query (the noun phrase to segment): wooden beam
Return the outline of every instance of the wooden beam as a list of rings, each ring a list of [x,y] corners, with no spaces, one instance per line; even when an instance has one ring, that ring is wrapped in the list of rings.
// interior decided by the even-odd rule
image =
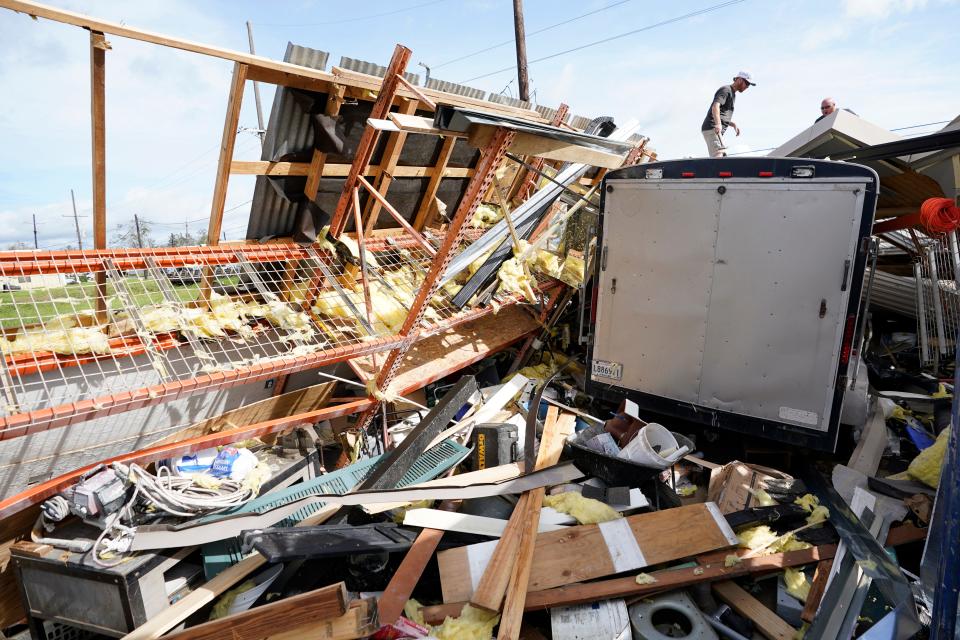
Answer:
[[[436,163],[426,189],[419,205],[414,221],[413,228],[419,231],[429,222],[430,214],[433,209],[435,200],[442,178],[447,170],[448,163],[457,140],[455,136],[447,136],[442,143]]]
[[[594,166],[612,169],[621,167],[626,154],[618,154],[591,148],[528,133],[518,132],[510,149],[512,153],[519,155],[538,157],[556,161],[581,163]],[[469,143],[474,146],[484,147],[492,133],[494,127],[486,125],[473,125],[470,130]]]
[[[306,638],[313,640],[352,640],[366,637],[377,631],[379,627],[376,599],[372,598],[366,598],[352,601],[345,615],[335,618],[315,620],[294,630],[272,633],[265,638],[269,640],[302,640]]]
[[[236,175],[302,176],[309,176],[312,163],[257,161],[240,161],[236,160],[231,163],[230,173]],[[439,177],[470,178],[475,171],[470,168],[447,168],[404,166],[396,166],[391,173],[393,178],[417,178],[432,177],[440,173]],[[346,177],[351,169],[349,164],[326,164],[320,165],[323,177]],[[380,167],[368,167],[363,176],[376,178],[381,172]]]
[[[519,640],[527,589],[530,577],[536,540],[538,536],[540,514],[546,488],[531,490],[526,506],[526,512],[523,517],[520,545],[516,552],[516,559],[507,585],[503,611],[497,636],[498,640]],[[556,407],[549,408],[536,462],[536,469],[542,469],[554,465],[559,460],[566,439],[574,430],[576,419],[574,415],[568,414],[558,417]]]
[[[736,612],[752,621],[759,632],[769,640],[793,640],[798,630],[786,623],[786,622],[749,593],[732,581],[724,581],[713,584],[713,592]]]
[[[313,624],[319,621],[346,615],[349,599],[345,584],[341,582],[336,584],[278,600],[261,606],[191,627],[168,636],[172,640],[219,640],[223,638],[234,640],[259,640],[270,635],[290,631]]]
[[[90,68],[92,175],[94,249],[105,249],[107,245],[106,230],[106,182],[105,149],[105,53],[109,46],[102,33],[91,31],[90,36]],[[98,271],[95,277],[97,293],[96,297],[95,314],[98,324],[103,324],[107,322],[106,307],[106,271]]]
[[[264,73],[258,73],[257,81],[277,83],[286,77],[309,79],[324,83],[314,86],[312,90],[319,90],[321,86],[325,88],[332,78],[330,73],[246,53],[213,46],[107,21],[77,13],[26,0],[0,0],[0,8],[5,8],[37,18],[42,18],[83,28],[91,31],[123,37],[227,60],[246,65]],[[268,70],[277,73],[272,79],[266,77]]]
[[[833,557],[836,552],[836,545],[827,545],[808,549],[743,559],[729,568],[722,561],[705,565],[664,569],[650,573],[656,582],[640,584],[636,582],[635,573],[622,577],[587,583],[574,584],[540,591],[528,591],[524,610],[530,611],[595,602],[599,600],[628,597],[643,597],[705,583],[745,576],[779,572],[788,567],[803,566]],[[441,622],[447,616],[458,617],[465,602],[457,602],[420,608],[425,620],[431,624]]]
[[[436,250],[419,232],[412,228],[398,211],[386,200],[384,196],[377,191],[375,187],[365,180],[362,176],[358,176],[358,182],[367,189],[372,199],[382,206],[394,219],[424,250],[431,257],[436,256]],[[358,201],[356,206],[360,207]],[[368,233],[373,229],[365,232]]]
[[[393,179],[393,174],[397,166],[398,161],[407,137],[407,133],[400,131],[388,135],[374,188],[380,196],[385,198]],[[365,221],[365,235],[371,233],[376,225],[382,205],[380,199],[369,197],[362,216]],[[418,103],[414,100],[403,100],[399,109],[400,114],[413,114],[416,110]],[[402,80],[402,76],[397,77]]]
[[[307,178],[304,194],[312,201],[316,199],[319,188],[321,177],[325,175],[326,153],[314,149],[312,157],[306,174]],[[325,108],[325,114],[332,117],[338,116],[344,100],[344,95],[345,87],[342,85],[335,85],[329,93],[327,102]]]
[[[440,136],[449,136],[462,138],[466,138],[468,134],[461,132],[444,130],[438,128],[433,125],[433,119],[431,118],[394,112],[388,115],[388,119],[391,121],[402,131],[409,133]]]
[[[599,525],[583,525],[537,535],[529,591],[537,591],[629,571],[636,571],[649,566],[733,546],[738,542],[725,520],[712,504],[694,504],[666,510],[636,515]],[[484,550],[472,544],[439,552],[438,557],[444,602],[472,600],[474,579],[485,567],[474,559]],[[571,556],[579,560],[575,563],[570,562]],[[480,545],[494,545],[489,541]]]
[[[212,204],[207,237],[208,245],[214,246],[218,244],[222,225],[223,212],[227,193],[231,164],[233,156],[238,125],[248,67],[240,63],[235,63],[223,130]]]

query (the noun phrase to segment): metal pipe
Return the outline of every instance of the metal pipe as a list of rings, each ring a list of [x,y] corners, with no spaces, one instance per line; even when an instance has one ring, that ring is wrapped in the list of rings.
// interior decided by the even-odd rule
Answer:
[[[934,314],[937,332],[937,340],[938,352],[941,354],[947,354],[948,352],[946,344],[947,338],[944,322],[940,291],[936,253],[934,247],[928,247],[927,252],[927,257],[929,265],[931,280],[931,289]]]
[[[927,331],[927,326],[925,305],[923,289],[922,264],[918,261],[914,263],[914,275],[917,287],[916,289],[917,305],[918,323],[922,362],[927,362],[930,360],[929,349],[929,341]]]
[[[862,309],[857,331],[854,342],[855,352],[855,358],[850,383],[848,388],[853,389],[856,383],[861,360],[862,343],[865,333],[866,325],[876,271],[876,265],[878,257],[878,242],[874,239],[870,239],[870,244],[869,251],[871,263],[867,285],[863,300]]]

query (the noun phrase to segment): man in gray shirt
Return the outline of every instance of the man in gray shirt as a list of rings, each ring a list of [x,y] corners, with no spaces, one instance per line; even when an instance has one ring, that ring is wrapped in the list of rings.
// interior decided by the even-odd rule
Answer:
[[[739,137],[740,129],[732,119],[734,108],[736,93],[745,91],[749,86],[756,86],[748,72],[740,71],[734,78],[732,84],[722,86],[717,91],[702,125],[702,134],[707,145],[709,157],[721,157],[726,155],[726,149],[722,137],[728,126],[732,126]]]

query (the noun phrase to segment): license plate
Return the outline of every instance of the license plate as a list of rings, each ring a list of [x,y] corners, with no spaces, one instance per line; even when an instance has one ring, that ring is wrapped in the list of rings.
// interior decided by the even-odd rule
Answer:
[[[608,362],[609,361],[592,360],[592,373],[594,377],[601,377],[616,380],[621,380],[622,376],[622,363]]]

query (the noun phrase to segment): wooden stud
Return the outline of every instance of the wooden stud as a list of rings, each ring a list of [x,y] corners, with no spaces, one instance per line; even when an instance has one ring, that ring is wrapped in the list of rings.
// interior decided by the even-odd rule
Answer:
[[[521,542],[516,552],[516,560],[507,586],[503,611],[498,632],[498,640],[518,640],[520,634],[527,589],[533,562],[533,557],[538,531],[541,508],[545,494],[545,487],[531,491],[526,507],[525,520],[522,524]],[[573,433],[576,421],[575,415],[565,414],[557,419],[556,407],[549,408],[535,468],[540,469],[554,465],[560,458],[566,437]]]
[[[316,620],[297,629],[270,634],[266,640],[302,640],[306,638],[313,640],[351,640],[367,637],[379,629],[376,600],[372,597],[353,601],[344,615],[336,618]]]
[[[234,175],[300,176],[308,176],[311,169],[312,163],[257,161],[240,161],[236,160],[231,163],[230,173]],[[392,178],[429,178],[434,176],[437,171],[435,167],[397,166],[391,172]],[[346,177],[349,173],[351,165],[347,164],[334,164],[324,163],[316,169],[322,172],[322,177]],[[442,177],[470,178],[475,171],[467,166],[456,168],[442,168],[438,171]],[[377,178],[381,173],[380,167],[369,167],[363,175],[368,178]]]
[[[801,619],[805,622],[812,623],[824,594],[833,563],[832,559],[820,561],[817,565],[810,590],[807,596],[803,610],[801,614]]]
[[[191,627],[167,637],[173,640],[218,640],[228,637],[232,640],[259,640],[270,635],[296,630],[302,627],[314,624],[318,621],[346,615],[349,599],[345,584],[341,582],[336,584],[268,603],[261,606]]]
[[[723,601],[739,614],[753,621],[758,632],[769,640],[793,640],[798,630],[791,626],[737,584],[731,581],[723,581],[713,584],[713,592]]]
[[[436,163],[414,219],[413,228],[419,231],[430,222],[429,217],[435,205],[434,201],[448,163],[457,140],[455,136],[447,136],[442,143]]]
[[[307,182],[304,191],[305,195],[312,201],[316,199],[319,188],[321,176],[324,175],[325,162],[327,154],[318,150],[314,150],[310,164],[307,173]],[[332,117],[338,116],[344,100],[345,87],[342,85],[334,85],[330,91],[325,109],[325,114]]]
[[[222,137],[210,217],[208,224],[207,241],[209,245],[216,246],[219,242],[225,203],[229,181],[230,167],[233,157],[241,106],[248,67],[240,63],[235,63],[227,107]],[[200,298],[205,301],[209,299],[214,272],[209,267],[204,269],[200,289]]]
[[[94,244],[94,249],[105,249],[107,244],[106,231],[105,118],[105,54],[109,44],[105,41],[103,33],[91,31],[90,35],[91,109],[92,184]],[[107,322],[106,309],[106,271],[97,271],[95,278],[97,291],[95,313],[98,325]]]
[[[374,187],[380,196],[385,198],[393,179],[393,173],[396,167],[408,134],[402,131],[392,133],[388,136],[378,175]],[[365,221],[365,234],[371,233],[376,225],[381,207],[381,200],[369,197],[363,215]],[[417,110],[417,101],[404,99],[401,103],[399,113],[406,115],[412,114]]]

